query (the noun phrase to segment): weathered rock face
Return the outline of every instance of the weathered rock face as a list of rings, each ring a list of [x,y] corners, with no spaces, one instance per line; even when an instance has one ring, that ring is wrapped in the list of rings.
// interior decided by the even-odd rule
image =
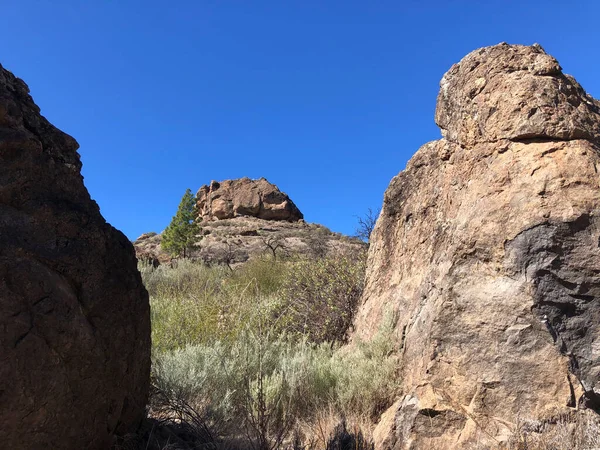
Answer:
[[[221,182],[212,181],[210,185],[203,185],[197,193],[197,204],[201,219],[207,220],[214,219],[228,219],[240,216],[250,216],[267,220],[274,220],[297,221],[303,218],[303,215],[287,195],[265,179],[252,180],[248,178],[234,179]]]
[[[375,433],[378,448],[397,449],[467,448],[472,444],[495,447],[512,435],[518,419],[549,421],[578,407],[600,408],[600,383],[600,106],[540,48],[502,44],[472,52],[443,77],[435,116],[445,138],[422,146],[401,173],[393,179],[385,194],[383,209],[372,236],[365,294],[355,322],[357,336],[369,339],[386,314],[397,314],[396,332],[401,363],[402,397],[385,413]]]
[[[55,128],[41,116],[25,84],[0,66],[0,314],[0,441],[3,448],[103,449],[109,446],[114,436],[134,431],[144,416],[149,386],[150,352],[150,330],[148,297],[136,268],[136,261],[132,247],[125,236],[106,223],[84,186],[80,171],[81,165],[75,140]]]
[[[588,95],[572,76],[562,74],[559,64],[538,45],[529,47],[502,45],[483,48],[473,52],[451,68],[442,78],[435,119],[446,139],[464,146],[472,146],[482,142],[493,142],[505,139],[516,141],[535,138],[555,140],[596,139],[600,134],[599,103]]]

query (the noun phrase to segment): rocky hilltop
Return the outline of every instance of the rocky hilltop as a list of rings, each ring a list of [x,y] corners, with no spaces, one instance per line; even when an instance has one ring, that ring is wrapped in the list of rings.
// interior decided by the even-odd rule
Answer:
[[[265,220],[283,220],[291,222],[303,219],[303,215],[287,195],[279,190],[276,186],[270,183],[264,178],[253,180],[249,178],[234,179],[221,182],[213,181],[208,185],[202,186],[197,193],[197,206],[201,221],[229,219],[242,216],[254,217]]]
[[[0,277],[0,447],[8,449],[107,449],[115,438],[135,431],[144,417],[149,388],[150,354],[150,321],[148,295],[142,284],[133,249],[124,235],[106,223],[84,186],[76,141],[53,126],[44,118],[30,96],[27,84],[0,66]]]
[[[264,178],[256,180],[242,178],[219,182],[215,181],[201,187],[196,195],[199,214],[198,221],[201,230],[191,252],[191,258],[198,259],[210,264],[239,264],[251,258],[266,254],[273,256],[297,254],[308,254],[322,256],[330,252],[357,248],[366,246],[360,240],[332,232],[322,225],[306,223],[301,212],[288,196]],[[138,258],[156,264],[169,262],[172,258],[160,248],[161,235],[156,233],[145,233],[134,242]]]
[[[369,339],[388,314],[397,318],[395,330],[403,395],[384,413],[374,434],[379,449],[493,448],[504,444],[522,421],[540,425],[570,418],[577,409],[600,409],[600,105],[538,45],[528,46],[502,44],[473,51],[447,72],[441,80],[435,117],[444,138],[422,146],[385,192],[383,209],[371,239],[365,293],[355,321],[356,337]]]

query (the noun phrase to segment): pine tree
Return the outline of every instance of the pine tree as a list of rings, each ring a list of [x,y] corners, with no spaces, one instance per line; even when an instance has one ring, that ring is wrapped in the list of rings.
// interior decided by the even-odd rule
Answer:
[[[161,248],[173,256],[183,256],[184,258],[188,255],[188,251],[194,241],[195,237],[200,231],[196,221],[197,215],[196,200],[190,189],[187,189],[180,203],[176,214],[169,225],[162,234]]]

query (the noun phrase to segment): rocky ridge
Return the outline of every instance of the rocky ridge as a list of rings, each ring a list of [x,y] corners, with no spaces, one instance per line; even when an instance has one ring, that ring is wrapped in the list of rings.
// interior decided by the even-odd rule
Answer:
[[[40,113],[25,83],[0,66],[0,298],[0,446],[9,449],[108,449],[116,438],[135,431],[144,417],[149,388],[150,362],[150,321],[148,295],[142,284],[133,249],[124,235],[106,223],[84,186],[76,141],[50,124]]]
[[[435,118],[444,138],[422,146],[385,192],[383,209],[372,236],[364,296],[355,321],[355,338],[370,339],[387,315],[397,318],[395,329],[402,395],[382,416],[375,433],[377,449],[469,448],[472,444],[494,449],[507,443],[522,418],[540,424],[566,420],[579,409],[600,410],[600,176],[600,103],[589,96],[571,76],[563,74],[558,62],[538,45],[526,46],[502,44],[473,51],[450,69],[441,80]]]
[[[209,264],[224,264],[235,265],[261,255],[282,256],[297,254],[307,254],[322,256],[330,252],[342,251],[365,246],[360,240],[332,232],[322,225],[306,223],[301,212],[287,195],[263,178],[256,180],[243,178],[218,182],[214,181],[200,188],[197,195],[199,218],[200,234],[191,252],[191,258],[201,260]],[[172,258],[160,248],[161,234],[145,233],[133,242],[139,259],[155,265],[170,262]]]

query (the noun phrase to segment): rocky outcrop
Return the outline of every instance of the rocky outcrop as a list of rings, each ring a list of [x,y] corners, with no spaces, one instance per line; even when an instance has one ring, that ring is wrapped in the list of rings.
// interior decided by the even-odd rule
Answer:
[[[190,251],[190,258],[203,261],[208,264],[222,264],[235,265],[265,254],[278,255],[307,254],[322,256],[328,253],[362,248],[366,245],[358,239],[332,232],[322,225],[306,223],[302,214],[288,196],[264,178],[252,181],[250,177],[220,182],[212,181],[210,185],[201,186],[197,194],[197,208],[199,212],[199,234]],[[145,233],[133,242],[139,260],[154,266],[171,261],[171,257],[160,248],[161,234]]]
[[[483,48],[471,53],[447,72],[441,80],[435,118],[445,139],[463,146],[473,146],[483,142],[494,142],[503,140],[520,141],[535,139],[556,140],[574,140],[578,139],[597,140],[600,133],[600,122],[598,114],[600,103],[587,94],[572,76],[562,74],[559,64],[538,45],[529,47],[502,45]]]
[[[155,232],[141,234],[133,243],[133,244],[138,261],[143,264],[151,266],[155,268],[162,264],[170,262],[172,258],[169,254],[161,249],[161,235]]]
[[[274,251],[276,256],[288,256],[302,254],[319,257],[331,253],[343,252],[355,250],[364,250],[366,244],[358,239],[333,232],[321,225],[306,223],[303,219],[295,222],[279,221],[270,221],[247,216],[240,216],[232,219],[210,220],[201,223],[200,235],[190,251],[190,258],[210,264],[223,264],[236,265],[261,256],[272,256]],[[160,248],[161,234],[146,233],[133,242],[139,260],[150,265],[169,263],[172,258]]]
[[[580,408],[599,409],[600,401],[600,104],[585,93],[573,78],[563,74],[557,61],[536,45],[530,47],[502,44],[472,52],[443,76],[435,116],[445,138],[422,146],[385,192],[383,209],[372,236],[364,297],[355,322],[356,337],[369,339],[387,314],[396,316],[397,350],[401,359],[400,380],[403,395],[383,416],[375,432],[378,449],[470,448],[471,444],[493,449],[508,439],[522,420],[550,423]]]
[[[2,448],[21,449],[104,449],[109,447],[115,436],[134,431],[144,417],[149,385],[150,353],[150,329],[148,295],[141,282],[132,247],[124,235],[106,223],[84,186],[76,141],[54,127],[44,118],[30,96],[25,83],[0,67],[0,304],[0,440]]]
[[[201,220],[226,219],[242,216],[250,216],[265,220],[296,221],[303,219],[303,215],[287,195],[283,193],[274,185],[270,183],[264,178],[253,180],[246,178],[227,180],[221,182],[212,181],[209,185],[202,186],[197,193],[197,205]]]

